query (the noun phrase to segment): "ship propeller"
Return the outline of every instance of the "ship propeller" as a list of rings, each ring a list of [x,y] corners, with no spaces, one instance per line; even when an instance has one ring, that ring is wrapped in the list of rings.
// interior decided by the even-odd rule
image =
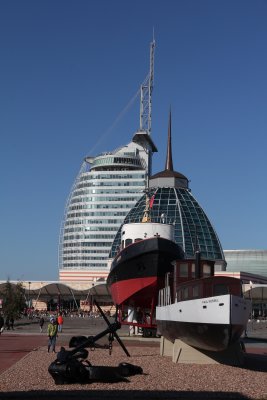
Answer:
[[[117,332],[111,329],[110,333],[109,334],[109,351],[111,355],[112,348],[112,344],[114,340],[114,336],[118,342],[127,356],[130,357],[130,355],[124,344],[118,335]],[[110,329],[111,325],[111,324],[101,308],[98,304],[96,300],[94,300],[94,302],[101,315],[107,324]],[[118,324],[120,323],[117,321],[118,311],[118,307],[116,304],[115,323]]]

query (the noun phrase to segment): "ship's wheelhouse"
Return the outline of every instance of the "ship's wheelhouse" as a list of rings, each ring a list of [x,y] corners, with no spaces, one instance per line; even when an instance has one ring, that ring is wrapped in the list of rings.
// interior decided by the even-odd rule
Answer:
[[[204,279],[198,279],[193,281],[189,281],[177,286],[175,290],[175,301],[185,301],[191,299],[205,298],[210,297],[214,297],[223,295],[230,294],[238,296],[242,296],[242,286],[239,279],[228,277],[217,276]]]

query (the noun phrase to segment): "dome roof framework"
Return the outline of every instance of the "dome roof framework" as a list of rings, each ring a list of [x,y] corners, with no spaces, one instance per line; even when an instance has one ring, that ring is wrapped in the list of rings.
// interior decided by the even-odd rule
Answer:
[[[186,258],[190,258],[194,257],[195,251],[200,250],[203,257],[215,260],[225,260],[220,242],[216,233],[206,214],[188,189],[171,187],[161,187],[155,189],[151,188],[148,193],[149,197],[154,198],[153,205],[151,209],[151,221],[158,222],[164,218],[166,223],[173,223],[175,226],[175,240],[185,251]],[[140,199],[125,218],[124,223],[135,222],[141,222],[146,202],[146,194]],[[111,247],[110,257],[113,258],[117,252],[120,244],[121,230],[121,226]]]
[[[202,256],[208,259],[218,261],[217,266],[215,265],[215,269],[220,269],[224,270],[226,266],[224,255],[219,239],[213,227],[204,211],[193,196],[188,186],[189,181],[186,176],[173,170],[171,135],[171,112],[169,118],[167,149],[165,169],[150,178],[149,183],[149,187],[146,192],[142,197],[130,211],[126,217],[123,223],[136,222],[141,222],[145,208],[147,196],[154,201],[150,201],[151,206],[150,215],[152,222],[158,222],[173,223],[175,227],[175,241],[183,248],[186,258],[190,258],[194,257],[196,251],[200,251]],[[121,240],[121,226],[115,237],[109,256],[113,258],[116,254],[119,248]]]

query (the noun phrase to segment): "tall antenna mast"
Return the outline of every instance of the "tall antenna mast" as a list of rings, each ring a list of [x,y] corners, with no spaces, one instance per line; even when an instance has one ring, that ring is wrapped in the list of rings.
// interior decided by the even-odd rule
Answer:
[[[152,95],[154,79],[154,57],[155,47],[154,30],[153,32],[153,39],[150,45],[150,70],[148,75],[145,80],[141,86],[141,90],[140,111],[140,131],[146,131],[150,136],[151,132],[151,126],[152,104]]]

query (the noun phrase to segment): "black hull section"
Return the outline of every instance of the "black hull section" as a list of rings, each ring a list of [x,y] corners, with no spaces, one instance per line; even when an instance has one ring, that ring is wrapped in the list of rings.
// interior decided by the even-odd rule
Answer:
[[[217,351],[215,352],[226,350],[231,345],[237,342],[242,334],[244,329],[244,325],[230,325],[197,323],[193,323],[169,321],[161,321],[157,320],[157,327],[158,333],[162,335],[167,339],[173,342],[178,339],[191,346],[202,350],[211,351]]]
[[[169,240],[158,237],[144,240],[130,245],[121,251],[115,259],[113,260],[110,273],[107,280],[108,285],[111,285],[116,282],[139,278],[150,277],[164,277],[165,273],[170,271],[172,268],[171,262],[176,259],[184,259],[184,254],[181,248],[175,243]]]

